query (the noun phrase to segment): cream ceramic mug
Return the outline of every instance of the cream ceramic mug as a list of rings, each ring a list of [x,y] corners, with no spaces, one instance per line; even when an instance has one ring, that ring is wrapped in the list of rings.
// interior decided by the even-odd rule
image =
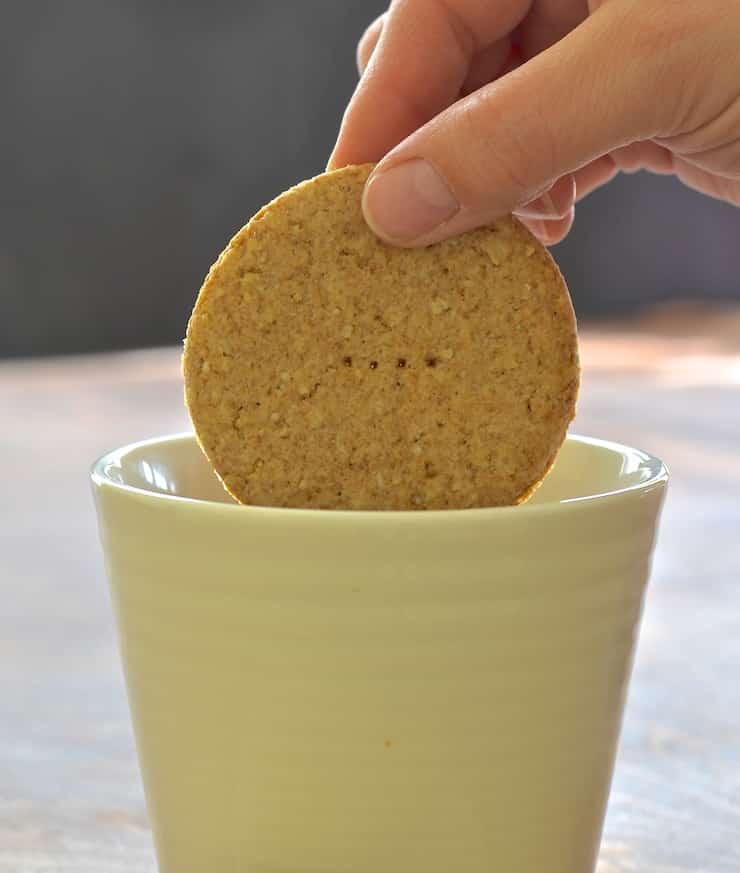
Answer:
[[[241,507],[231,504],[190,435],[144,442],[111,453],[95,464],[93,480],[139,755],[161,873],[590,873],[594,869],[653,543],[668,473],[659,460],[625,446],[570,436],[551,474],[529,503],[515,508],[420,512],[342,512]]]

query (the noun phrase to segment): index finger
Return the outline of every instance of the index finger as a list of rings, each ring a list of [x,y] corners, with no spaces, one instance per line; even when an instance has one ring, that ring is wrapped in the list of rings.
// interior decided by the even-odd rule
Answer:
[[[493,4],[488,0],[394,0],[389,11],[377,46],[344,115],[337,143],[329,162],[329,169],[355,163],[376,162],[411,133],[452,104],[458,97],[474,55],[482,48],[509,34],[528,13],[532,0],[501,0]]]

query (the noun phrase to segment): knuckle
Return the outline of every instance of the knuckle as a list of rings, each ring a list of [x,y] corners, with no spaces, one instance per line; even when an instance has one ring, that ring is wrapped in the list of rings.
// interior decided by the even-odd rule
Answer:
[[[537,149],[537,163],[541,163],[540,144],[536,145],[513,124],[508,122],[504,114],[486,105],[484,98],[474,94],[465,103],[464,108],[451,119],[455,133],[456,149],[456,165],[464,168],[466,192],[469,200],[479,203],[495,191],[504,199],[519,203],[525,202],[540,194],[544,186],[535,191],[529,172]]]
[[[377,43],[383,28],[386,16],[385,13],[373,21],[365,30],[358,41],[356,49],[356,59],[358,67],[362,70],[367,64]]]

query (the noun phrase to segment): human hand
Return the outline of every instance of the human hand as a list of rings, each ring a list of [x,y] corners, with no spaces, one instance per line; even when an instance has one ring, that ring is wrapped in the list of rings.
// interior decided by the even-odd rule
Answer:
[[[740,0],[699,3],[671,0],[394,0],[389,10],[369,27],[357,48],[361,79],[347,109],[329,167],[380,161],[367,183],[362,205],[369,224],[385,240],[404,247],[428,244],[487,223],[513,210],[546,245],[560,241],[572,226],[575,202],[623,170],[671,173],[701,192],[740,205]]]

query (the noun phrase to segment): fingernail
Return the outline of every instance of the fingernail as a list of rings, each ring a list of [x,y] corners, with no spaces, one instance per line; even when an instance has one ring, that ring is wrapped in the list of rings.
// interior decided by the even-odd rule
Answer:
[[[450,218],[460,209],[459,204],[445,181],[429,163],[422,159],[412,159],[371,175],[363,194],[363,206],[365,217],[372,230],[381,237],[391,242],[410,242],[425,235]]]
[[[514,214],[521,217],[540,219],[556,218],[560,217],[557,207],[549,193],[545,193],[539,197],[520,207],[515,210]]]

